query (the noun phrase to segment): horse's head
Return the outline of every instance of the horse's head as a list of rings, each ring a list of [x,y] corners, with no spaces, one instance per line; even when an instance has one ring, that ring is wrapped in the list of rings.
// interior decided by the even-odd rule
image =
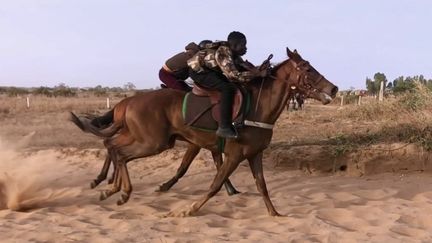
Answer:
[[[276,74],[277,78],[284,80],[288,83],[290,89],[294,89],[292,91],[303,94],[309,98],[313,98],[319,100],[324,104],[330,103],[337,93],[338,87],[333,84],[329,81],[314,68],[309,62],[305,60],[300,56],[296,50],[292,52],[287,47],[287,54],[289,59],[281,64],[278,68]]]

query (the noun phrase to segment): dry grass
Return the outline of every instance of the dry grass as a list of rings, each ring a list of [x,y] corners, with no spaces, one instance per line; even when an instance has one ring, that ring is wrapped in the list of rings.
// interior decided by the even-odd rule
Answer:
[[[67,111],[73,110],[78,112],[85,113],[97,111],[104,109],[106,109],[107,103],[107,99],[104,97],[56,97],[34,96],[29,96],[30,102],[30,106],[31,107],[27,108],[27,104],[26,97],[10,97],[0,96],[0,114],[9,114],[13,115],[23,113],[33,112],[42,113],[52,112]],[[111,97],[110,101],[111,107],[122,99],[117,97]]]
[[[271,147],[276,150],[288,149],[294,146],[327,146],[333,156],[338,157],[350,152],[355,152],[379,144],[406,143],[414,144],[428,151],[432,151],[432,95],[424,86],[418,85],[414,92],[387,99],[383,102],[377,102],[373,97],[363,99],[362,105],[348,105],[341,107],[335,103],[327,106],[313,105],[306,106],[306,111],[283,113],[281,119],[285,121],[278,127],[283,133],[276,132]]]
[[[106,102],[106,98],[98,97],[79,97],[68,98],[62,97],[52,98],[40,96],[32,96],[30,99],[30,108],[27,108],[26,97],[0,97],[0,137],[5,140],[24,136],[35,131],[32,142],[28,145],[35,149],[42,148],[75,147],[79,147],[83,148],[92,147],[101,148],[102,144],[100,140],[90,135],[84,134],[70,122],[68,120],[68,114],[71,110],[77,113],[84,113],[101,114],[107,111]],[[121,98],[110,98],[110,105],[113,106],[121,100]]]
[[[378,102],[375,100],[370,100],[367,104],[360,106],[349,106],[342,115],[354,120],[381,121],[392,121],[396,120],[399,122],[406,119],[409,121],[415,120],[419,118],[422,119],[429,116],[432,103],[432,96],[430,91],[423,85],[417,83],[413,92],[406,93],[390,98],[384,100],[384,102]]]

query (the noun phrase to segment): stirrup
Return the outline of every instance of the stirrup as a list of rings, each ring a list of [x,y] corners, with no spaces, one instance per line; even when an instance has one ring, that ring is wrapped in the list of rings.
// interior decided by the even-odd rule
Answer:
[[[235,128],[231,126],[226,128],[221,127],[220,126],[216,132],[216,135],[223,138],[237,139],[238,138],[238,134]]]

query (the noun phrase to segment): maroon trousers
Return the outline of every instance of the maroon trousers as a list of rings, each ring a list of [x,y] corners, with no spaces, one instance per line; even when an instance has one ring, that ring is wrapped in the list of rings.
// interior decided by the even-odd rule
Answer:
[[[162,82],[169,88],[181,90],[186,91],[190,91],[191,89],[191,87],[186,84],[185,81],[177,78],[171,73],[162,68],[161,68],[159,72],[159,77]]]

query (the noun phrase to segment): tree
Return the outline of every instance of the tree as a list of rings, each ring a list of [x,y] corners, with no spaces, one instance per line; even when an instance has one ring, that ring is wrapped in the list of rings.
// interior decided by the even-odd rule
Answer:
[[[69,97],[76,96],[76,91],[69,87],[64,83],[59,83],[58,85],[54,87],[53,91],[53,95],[56,97],[58,96]]]
[[[386,87],[386,88],[391,90],[393,87],[393,83],[392,82],[388,82],[387,86]]]
[[[419,82],[424,85],[427,85],[427,81],[424,77],[423,75],[417,75],[419,76],[414,76],[413,78],[414,80]]]
[[[133,83],[129,82],[124,85],[124,89],[127,91],[132,91],[136,89],[136,87]]]
[[[371,79],[367,77],[366,80],[366,88],[369,94],[373,95],[377,95],[380,89],[381,82],[384,82],[384,87],[387,87],[387,79],[384,73],[377,72],[374,76],[374,78],[372,81]]]
[[[415,89],[415,86],[414,79],[410,77],[403,78],[405,77],[401,76],[399,77],[393,81],[394,85],[393,84],[393,89],[394,93],[401,93]]]
[[[42,86],[38,88],[33,91],[33,94],[40,95],[44,95],[48,97],[52,97],[53,95],[53,89],[48,87]]]
[[[382,87],[386,87],[387,81],[387,79],[384,73],[376,72],[378,73],[375,73],[374,77],[374,81],[377,88],[377,92],[379,92],[380,88],[381,82],[384,82],[384,86]]]
[[[393,87],[396,87],[397,86],[399,82],[404,82],[404,78],[405,77],[401,76],[397,78],[393,81]]]
[[[374,95],[378,92],[377,91],[376,87],[374,83],[371,79],[367,77],[366,80],[366,88],[369,94]]]

